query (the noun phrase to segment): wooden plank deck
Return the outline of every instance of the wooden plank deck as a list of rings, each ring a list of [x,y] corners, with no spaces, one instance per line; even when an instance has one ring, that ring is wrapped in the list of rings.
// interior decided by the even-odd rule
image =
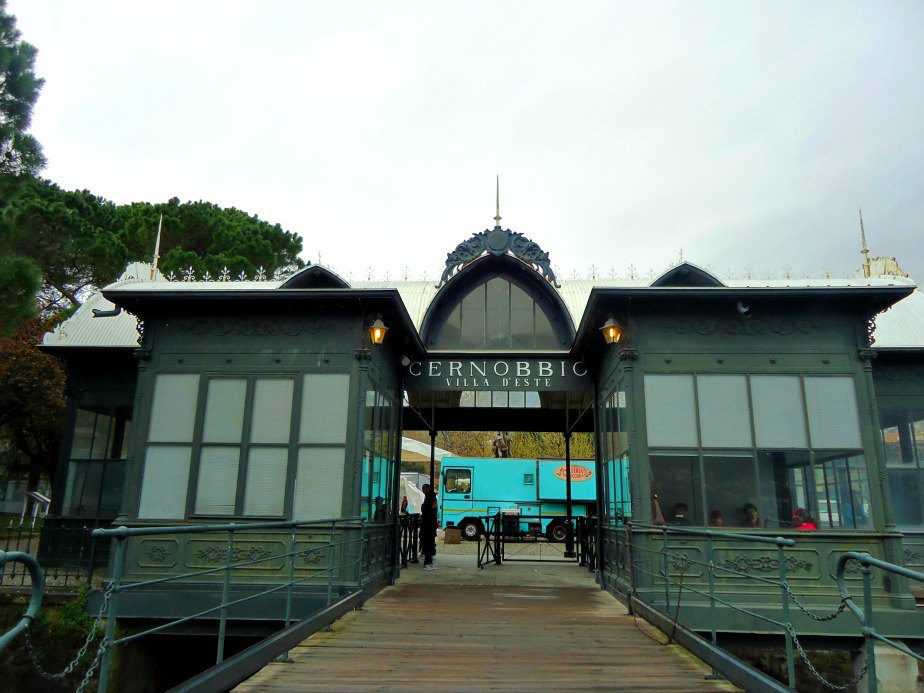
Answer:
[[[333,625],[332,631],[315,634],[290,653],[295,663],[271,663],[235,691],[354,690],[552,690],[700,691],[737,690],[729,683],[704,680],[709,671],[704,664],[678,646],[663,646],[651,640],[665,637],[642,621],[635,622],[612,596],[597,589],[582,587],[539,588],[432,584],[398,584],[370,599],[361,611],[352,612]]]

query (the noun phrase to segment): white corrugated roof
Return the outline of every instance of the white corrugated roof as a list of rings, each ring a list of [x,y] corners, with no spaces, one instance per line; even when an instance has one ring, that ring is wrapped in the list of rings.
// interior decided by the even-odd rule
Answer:
[[[105,299],[102,292],[98,291],[88,297],[73,315],[43,337],[43,345],[51,347],[138,347],[137,318],[124,310],[114,316],[94,317],[93,310],[110,311],[115,309],[115,305]],[[128,265],[115,284],[140,283],[155,284],[163,286],[168,284],[162,274],[157,272],[154,280],[150,280],[152,267],[149,263],[137,262]]]
[[[874,346],[878,348],[924,348],[924,291],[917,289],[912,294],[898,302],[889,309],[877,316]]]
[[[43,344],[50,346],[137,346],[136,319],[125,311],[116,316],[95,318],[92,309],[109,310],[115,307],[98,292],[88,298],[73,316],[44,338]],[[876,347],[924,347],[924,296],[919,289],[878,318],[876,335]],[[262,281],[214,281],[206,282],[166,281],[160,274],[154,281],[150,281],[150,264],[133,262],[120,279],[105,289],[130,288],[135,291],[213,291],[246,290],[272,291],[282,284],[284,280]],[[722,279],[726,286],[745,288],[838,288],[863,287],[916,286],[909,278],[888,276],[884,277],[841,279],[830,278],[812,279]],[[397,289],[415,327],[420,329],[428,307],[438,292],[434,281],[353,281],[351,289]],[[642,288],[650,285],[650,278],[615,279],[562,279],[558,291],[576,326],[582,317],[592,288]]]

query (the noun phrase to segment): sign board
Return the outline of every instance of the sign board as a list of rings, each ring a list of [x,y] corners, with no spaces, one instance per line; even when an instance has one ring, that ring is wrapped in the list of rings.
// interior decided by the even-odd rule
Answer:
[[[560,391],[592,391],[592,383],[587,370],[582,362],[568,359],[429,359],[410,363],[405,386],[408,391]]]
[[[593,470],[586,466],[575,464],[571,464],[571,482],[581,482],[591,480],[593,477]],[[566,465],[561,465],[555,469],[554,474],[556,477],[563,480],[567,480],[567,469]]]

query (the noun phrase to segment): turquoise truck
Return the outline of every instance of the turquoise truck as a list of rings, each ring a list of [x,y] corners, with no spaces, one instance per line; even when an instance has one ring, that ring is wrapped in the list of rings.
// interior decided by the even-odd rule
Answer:
[[[512,517],[519,513],[518,533],[524,536],[545,536],[549,541],[564,542],[566,534],[566,466],[563,460],[502,458],[463,458],[445,457],[442,461],[440,492],[440,527],[459,527],[464,539],[476,540],[484,530],[483,518],[502,512],[506,518],[505,533]],[[593,460],[576,460],[571,462],[571,477],[572,517],[580,517],[592,512],[596,502],[596,481]]]

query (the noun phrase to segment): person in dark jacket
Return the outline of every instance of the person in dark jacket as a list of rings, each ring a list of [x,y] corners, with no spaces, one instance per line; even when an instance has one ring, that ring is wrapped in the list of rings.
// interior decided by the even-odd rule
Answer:
[[[429,484],[424,484],[421,488],[424,494],[424,499],[421,509],[421,521],[420,538],[421,550],[424,555],[424,570],[436,570],[433,561],[436,551],[437,515],[438,504],[436,495]]]

